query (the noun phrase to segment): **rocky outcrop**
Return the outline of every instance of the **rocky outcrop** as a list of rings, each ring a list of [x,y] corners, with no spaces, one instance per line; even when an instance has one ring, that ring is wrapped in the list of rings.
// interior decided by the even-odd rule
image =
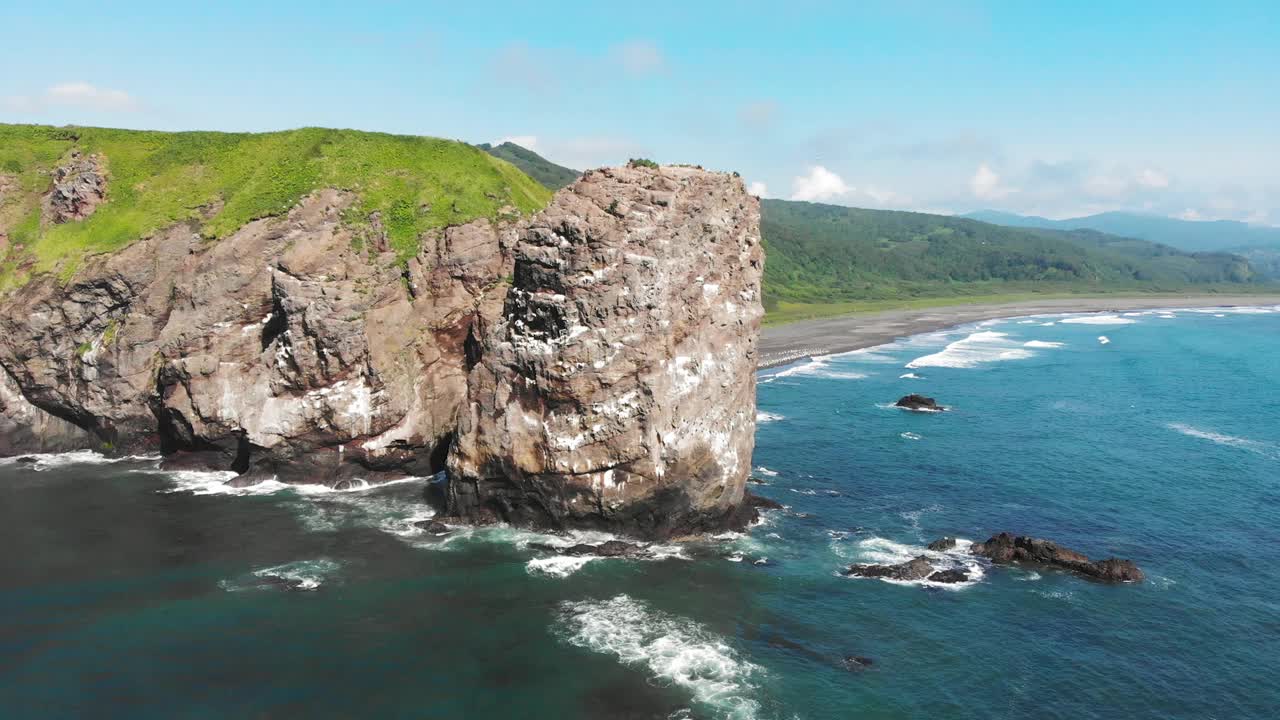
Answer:
[[[4,300],[0,317],[0,363],[30,404],[87,432],[85,447],[108,446],[117,452],[164,451],[170,464],[238,470],[254,477],[278,476],[284,481],[326,482],[353,476],[424,474],[440,470],[465,390],[470,348],[486,319],[498,316],[510,263],[502,230],[482,220],[423,237],[423,251],[403,268],[376,229],[359,236],[342,218],[355,198],[331,189],[312,194],[284,217],[253,221],[219,242],[207,242],[186,225],[175,226],[111,255],[92,258],[68,285],[46,275]],[[43,449],[37,442],[18,442],[10,453]]]
[[[528,546],[532,549],[556,553],[561,555],[575,556],[639,558],[649,557],[651,554],[644,546],[619,540],[609,540],[602,543],[594,545],[586,543],[580,543],[565,547],[546,544],[533,543]]]
[[[60,452],[85,448],[94,446],[93,436],[74,424],[56,417],[33,405],[22,395],[21,390],[10,374],[0,367],[0,457],[32,452]]]
[[[53,170],[52,187],[42,200],[43,220],[48,223],[58,224],[82,220],[90,216],[106,198],[107,180],[97,155],[82,156],[79,152],[74,152],[69,161]]]
[[[918,394],[909,394],[896,401],[895,406],[901,408],[914,411],[935,412],[945,411],[947,408],[938,404],[934,398],[928,397]]]
[[[932,542],[927,545],[928,550],[939,552],[943,552],[951,550],[955,548],[957,544],[956,538],[951,537],[944,537]]]
[[[1094,579],[1112,582],[1141,582],[1146,576],[1132,561],[1112,558],[1099,561],[1092,561],[1081,553],[1062,547],[1051,541],[1027,536],[1014,536],[1008,533],[1001,533],[982,543],[974,543],[970,549],[973,554],[989,558],[992,562],[1000,564],[1015,563],[1028,563],[1060,568]]]
[[[756,338],[761,317],[760,288],[763,255],[759,234],[759,206],[737,177],[684,167],[631,167],[590,172],[558,194],[550,207],[532,220],[516,243],[514,278],[501,318],[481,340],[480,361],[470,373],[467,401],[450,458],[449,509],[452,515],[544,527],[587,526],[658,538],[699,532],[741,522],[751,514],[741,511],[754,438]]]
[[[913,581],[925,579],[934,572],[934,568],[928,557],[922,555],[906,562],[894,565],[858,564],[849,566],[845,572],[848,576],[875,578],[885,578],[904,581]]]

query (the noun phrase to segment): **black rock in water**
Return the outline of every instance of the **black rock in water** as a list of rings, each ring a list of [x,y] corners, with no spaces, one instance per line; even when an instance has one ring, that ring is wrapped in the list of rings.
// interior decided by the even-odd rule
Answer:
[[[1132,561],[1112,558],[1094,562],[1081,553],[1059,546],[1053,541],[1025,536],[1014,536],[1008,533],[1001,533],[982,543],[976,543],[971,548],[970,553],[988,558],[995,563],[1030,563],[1065,569],[1090,578],[1110,582],[1142,582],[1146,576]]]
[[[536,550],[571,556],[620,557],[645,557],[649,555],[648,551],[643,546],[618,540],[610,540],[598,545],[581,543],[565,547],[539,543],[532,543],[527,547]]]
[[[414,526],[427,532],[434,535],[443,535],[451,532],[451,528],[441,522],[434,520],[413,522]]]
[[[924,396],[917,394],[910,394],[899,399],[894,405],[900,408],[917,411],[927,411],[938,412],[946,410],[946,407],[939,405],[934,398]]]
[[[969,577],[967,571],[960,569],[949,569],[936,572],[928,576],[928,580],[933,582],[948,583],[958,583],[968,581]]]
[[[744,502],[754,508],[766,510],[771,509],[783,509],[784,505],[774,500],[748,492],[745,496]]]
[[[843,664],[845,668],[851,671],[862,671],[871,667],[875,662],[869,657],[848,655],[843,660]]]
[[[934,568],[926,556],[919,556],[910,561],[895,565],[852,565],[846,570],[845,575],[860,577],[885,578],[908,581],[924,579],[934,572]]]
[[[956,544],[955,538],[949,537],[944,537],[928,544],[926,548],[932,551],[944,552],[955,548]]]
[[[17,458],[15,462],[18,464],[35,464],[39,461],[37,458],[29,456],[23,456]]]

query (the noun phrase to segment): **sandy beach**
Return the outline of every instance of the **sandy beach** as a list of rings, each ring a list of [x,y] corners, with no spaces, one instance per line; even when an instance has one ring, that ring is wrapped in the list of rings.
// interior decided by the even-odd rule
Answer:
[[[1280,305],[1280,295],[1218,296],[1069,298],[896,310],[878,311],[805,321],[763,328],[759,345],[760,369],[778,366],[811,356],[851,351],[888,343],[902,337],[940,330],[976,321],[1033,315],[1086,312],[1115,312],[1165,308],[1183,308]]]

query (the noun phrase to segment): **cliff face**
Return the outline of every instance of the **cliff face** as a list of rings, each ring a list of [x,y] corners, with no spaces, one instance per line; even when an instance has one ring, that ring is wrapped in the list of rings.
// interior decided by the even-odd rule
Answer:
[[[761,318],[760,287],[763,256],[759,235],[759,206],[735,177],[688,168],[629,168],[589,171],[581,180],[557,194],[551,206],[528,223],[516,245],[514,281],[500,319],[482,339],[481,362],[471,371],[466,404],[450,458],[450,512],[461,517],[546,526],[593,526],[660,538],[731,525],[742,502],[755,437],[755,343]]]
[[[486,312],[495,317],[502,306],[498,283],[510,267],[496,228],[485,220],[451,228],[424,239],[424,250],[403,271],[377,235],[359,249],[340,217],[353,198],[328,189],[308,196],[285,217],[251,222],[227,238],[210,245],[183,224],[88,264],[66,288],[51,276],[32,283],[5,302],[0,320],[0,361],[24,397],[43,411],[88,431],[89,447],[107,447],[119,452],[165,451],[170,463],[226,469],[317,483],[380,472],[427,473],[439,470],[465,388],[467,339]],[[47,449],[39,431],[25,441],[14,436],[11,451]]]
[[[162,452],[168,466],[236,470],[245,484],[273,476],[285,481],[326,483],[435,473],[449,466],[448,509],[458,519],[553,527],[589,526],[661,538],[740,524],[752,509],[743,501],[754,438],[756,342],[761,317],[759,207],[737,177],[685,167],[629,167],[589,172],[532,219],[477,220],[418,235],[417,254],[407,259],[389,238],[378,213],[362,215],[354,194],[331,189],[311,191],[283,216],[250,221],[216,242],[199,234],[201,218],[180,222],[116,251],[86,255],[70,282],[45,272],[0,301],[0,454],[91,448],[116,453]],[[114,208],[102,157],[77,155],[58,171],[39,209],[45,227],[94,222]]]

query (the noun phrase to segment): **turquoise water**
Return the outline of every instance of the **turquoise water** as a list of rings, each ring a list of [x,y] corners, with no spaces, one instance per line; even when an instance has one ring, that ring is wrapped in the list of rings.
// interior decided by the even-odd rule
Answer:
[[[1017,319],[966,327],[763,373],[760,388],[756,491],[787,504],[747,536],[661,549],[658,559],[574,561],[527,548],[548,538],[506,528],[428,537],[409,524],[427,515],[418,481],[353,492],[305,493],[272,485],[236,492],[211,475],[161,473],[146,459],[107,463],[86,455],[44,458],[36,467],[0,463],[0,705],[6,718],[388,717],[393,718],[711,718],[943,717],[954,718],[1274,717],[1280,695],[1280,311],[1265,309]],[[959,555],[939,555],[938,564],[972,565],[979,579],[951,590],[838,576],[849,562],[906,559],[943,534],[977,541],[1002,530],[1045,536],[1094,556],[1132,557],[1148,574],[1144,585],[1108,586],[1047,570],[991,568]],[[945,414],[916,414],[886,407],[914,390],[954,407]],[[871,669],[851,673],[838,661],[847,654],[872,658]]]

